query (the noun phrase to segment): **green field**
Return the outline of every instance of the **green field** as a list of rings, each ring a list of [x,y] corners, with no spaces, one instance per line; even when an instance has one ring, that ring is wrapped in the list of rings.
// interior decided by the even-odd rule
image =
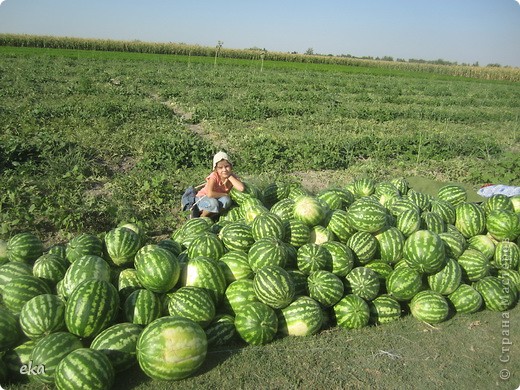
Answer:
[[[468,189],[471,202],[481,200],[474,192],[485,183],[520,185],[520,88],[519,82],[490,80],[400,69],[339,65],[238,59],[121,52],[0,47],[0,239],[7,240],[18,232],[34,231],[47,245],[62,243],[82,232],[102,234],[124,221],[140,222],[147,232],[149,243],[171,235],[187,218],[180,210],[180,198],[186,186],[200,184],[210,171],[212,154],[222,148],[230,153],[240,176],[260,187],[272,182],[298,182],[313,193],[330,186],[344,186],[361,176],[381,180],[406,176],[414,189],[433,194],[445,183],[460,183]],[[154,382],[136,369],[116,376],[116,389],[223,388],[390,388],[515,389],[520,382],[520,313],[517,306],[506,313],[484,311],[471,315],[459,315],[433,327],[408,316],[392,324],[349,331],[335,328],[307,338],[282,338],[260,348],[238,343],[209,351],[207,360],[196,375],[178,383]],[[12,385],[12,389],[41,388],[34,384]],[[501,373],[510,372],[511,378],[501,379]]]
[[[464,183],[476,189],[486,182],[519,185],[520,88],[518,83],[443,76],[433,74],[331,65],[267,62],[261,72],[259,61],[219,59],[215,67],[213,58],[146,54],[0,47],[1,141],[0,234],[6,236],[25,230],[36,230],[42,234],[58,237],[83,231],[102,231],[122,220],[138,220],[146,224],[150,231],[167,234],[177,226],[180,194],[187,185],[200,183],[207,173],[212,153],[222,147],[232,153],[238,173],[258,183],[303,178],[311,183],[316,174],[319,182],[339,185],[364,175],[378,180],[401,176]]]

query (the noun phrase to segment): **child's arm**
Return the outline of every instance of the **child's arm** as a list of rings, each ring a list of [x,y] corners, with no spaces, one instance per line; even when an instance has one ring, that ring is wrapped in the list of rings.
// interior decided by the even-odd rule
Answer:
[[[236,188],[238,191],[243,192],[245,188],[244,184],[233,174],[231,174],[228,179],[230,181],[234,188]]]

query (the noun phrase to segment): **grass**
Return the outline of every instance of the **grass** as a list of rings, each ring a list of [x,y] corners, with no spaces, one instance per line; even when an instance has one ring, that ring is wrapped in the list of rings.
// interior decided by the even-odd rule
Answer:
[[[317,64],[302,64],[265,61],[262,73],[258,61],[219,58],[215,68],[213,58],[148,54],[0,47],[0,238],[7,239],[19,231],[34,231],[49,244],[64,241],[81,232],[103,233],[123,220],[142,221],[151,239],[170,235],[186,218],[179,210],[180,196],[187,185],[200,183],[208,172],[212,153],[222,147],[232,153],[239,174],[253,182],[300,181],[314,192],[326,186],[343,185],[360,176],[383,179],[406,175],[414,189],[432,194],[445,182],[463,183],[472,201],[479,201],[474,190],[488,181],[520,185],[518,84],[402,71]],[[284,338],[259,348],[238,343],[209,351],[205,364],[195,376],[174,384],[151,381],[136,368],[117,376],[115,389],[224,388],[462,388],[515,388],[520,381],[520,350],[517,346],[519,307],[510,310],[507,337],[501,313],[483,311],[473,315],[458,315],[434,328],[407,316],[394,324],[351,331],[334,328],[308,338]],[[508,363],[501,362],[503,338],[512,340]],[[499,379],[502,368],[512,372],[509,380]],[[21,384],[8,387],[36,389],[37,384]]]

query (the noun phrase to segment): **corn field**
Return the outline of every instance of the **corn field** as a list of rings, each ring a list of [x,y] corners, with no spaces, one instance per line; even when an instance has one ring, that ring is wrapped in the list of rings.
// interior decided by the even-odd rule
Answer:
[[[257,49],[233,49],[219,48],[218,56],[224,58],[255,60],[294,62],[317,64],[329,64],[360,67],[380,68],[384,69],[432,73],[440,75],[464,77],[487,80],[499,80],[516,82],[520,81],[520,68],[512,67],[487,67],[460,65],[441,65],[425,63],[416,63],[363,59],[340,56],[310,55],[293,53],[273,52]],[[155,43],[136,41],[124,41],[104,39],[94,39],[29,35],[7,34],[0,34],[0,46],[28,47],[58,49],[112,51],[157,54],[214,57],[217,49],[212,47],[179,43]]]

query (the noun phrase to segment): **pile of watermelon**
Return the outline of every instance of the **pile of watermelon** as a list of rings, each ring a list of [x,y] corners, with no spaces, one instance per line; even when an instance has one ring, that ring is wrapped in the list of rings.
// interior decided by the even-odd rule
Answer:
[[[54,385],[59,389],[107,389],[113,386],[115,375],[137,365],[146,375],[157,380],[180,380],[193,374],[204,362],[209,347],[238,342],[262,346],[278,337],[313,335],[328,327],[358,328],[389,323],[407,315],[430,324],[441,323],[457,313],[473,313],[480,310],[507,311],[517,303],[520,289],[520,198],[495,195],[481,203],[468,203],[466,190],[456,185],[445,185],[433,196],[413,190],[405,179],[378,182],[361,177],[344,188],[328,188],[312,195],[299,185],[274,183],[261,188],[247,182],[245,191],[230,191],[235,205],[218,219],[202,218],[189,219],[167,239],[149,240],[140,225],[128,222],[100,235],[82,233],[66,243],[46,248],[34,233],[20,233],[0,243],[0,380],[2,384],[26,379],[45,385]]]

